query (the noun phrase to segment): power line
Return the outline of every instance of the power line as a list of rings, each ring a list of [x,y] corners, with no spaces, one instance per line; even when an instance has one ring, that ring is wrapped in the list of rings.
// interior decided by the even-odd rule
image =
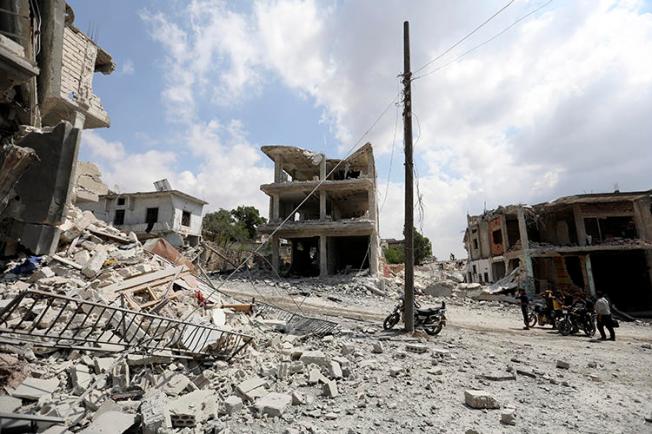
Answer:
[[[383,210],[386,200],[387,200],[390,181],[392,169],[396,140],[399,115],[399,109],[400,103],[398,100],[395,104],[396,108],[395,121],[394,128],[392,145],[389,165],[387,177],[387,180],[384,197],[379,212]],[[399,89],[397,92],[397,98],[400,93],[400,82],[398,83]]]
[[[491,42],[505,33],[511,29],[519,23],[547,6],[555,0],[548,0],[548,1],[530,12],[522,16],[515,21],[507,27],[494,35],[490,38],[475,46],[465,52],[453,60],[430,71],[422,74],[412,78],[413,81],[424,77],[430,75],[447,67],[452,64],[457,62],[467,55],[487,44]]]
[[[413,75],[419,72],[438,60],[447,54],[491,21],[514,3],[514,0],[511,0],[504,6],[465,36],[447,49],[442,53],[436,57],[432,59],[419,68],[413,71]]]

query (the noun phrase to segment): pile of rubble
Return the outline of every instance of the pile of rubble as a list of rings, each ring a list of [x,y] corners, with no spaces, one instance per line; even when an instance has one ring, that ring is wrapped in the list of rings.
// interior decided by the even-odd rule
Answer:
[[[133,234],[125,234],[94,218],[91,213],[72,208],[62,229],[58,252],[51,256],[23,256],[4,264],[5,271],[0,278],[0,379],[7,394],[0,397],[4,414],[3,430],[10,426],[21,432],[63,433],[69,431],[87,433],[170,432],[189,427],[198,432],[219,432],[223,420],[237,414],[271,417],[281,416],[288,406],[302,404],[307,398],[298,391],[299,384],[319,384],[325,400],[338,396],[337,382],[348,374],[348,360],[302,348],[301,330],[308,330],[320,338],[333,330],[325,320],[311,328],[310,319],[262,305],[265,315],[257,315],[253,304],[240,302],[220,293],[195,265],[161,240],[142,245]],[[297,334],[277,335],[276,330],[290,331]]]

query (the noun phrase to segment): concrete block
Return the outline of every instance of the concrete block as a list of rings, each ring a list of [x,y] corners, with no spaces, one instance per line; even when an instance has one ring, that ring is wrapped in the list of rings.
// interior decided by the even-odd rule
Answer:
[[[271,417],[279,417],[284,413],[286,409],[292,402],[292,398],[290,395],[273,392],[257,400],[254,405],[259,414],[263,415],[267,415]]]
[[[329,381],[323,385],[322,388],[322,395],[328,398],[333,398],[339,395],[337,385],[335,381]]]
[[[334,379],[338,379],[342,378],[343,375],[341,367],[339,363],[335,361],[330,361],[329,365],[328,366],[328,373],[330,377]]]
[[[557,360],[556,365],[557,368],[562,369],[568,369],[570,368],[570,364],[568,362],[560,360]]]
[[[218,397],[212,390],[197,390],[179,397],[169,404],[169,409],[171,418],[172,426],[176,428],[193,427],[217,416],[218,404]]]
[[[116,360],[116,358],[112,357],[99,357],[94,359],[94,369],[97,374],[106,373],[110,371],[111,367]]]
[[[135,424],[136,419],[135,415],[116,411],[108,411],[100,416],[84,429],[79,434],[122,434]]]
[[[224,413],[230,415],[239,412],[243,407],[243,402],[241,398],[233,395],[231,395],[224,400]]]
[[[373,343],[372,352],[372,353],[376,354],[380,354],[384,352],[384,347],[382,343],[383,342],[378,341]]]
[[[421,353],[425,353],[428,351],[428,347],[426,345],[420,344],[407,344],[406,346],[406,350],[410,352],[421,354]]]
[[[512,409],[506,409],[501,413],[501,417],[500,422],[505,425],[515,425],[515,411]]]
[[[143,434],[156,434],[159,429],[167,429],[172,428],[171,416],[168,407],[168,399],[166,395],[159,390],[150,390],[144,396],[140,407],[141,423],[141,427]]]
[[[73,393],[78,396],[82,394],[88,388],[91,383],[93,378],[90,371],[89,367],[83,364],[76,364],[69,369],[69,373],[73,387]]]
[[[94,251],[91,258],[82,269],[82,274],[88,278],[93,278],[97,276],[100,272],[104,263],[108,258],[108,253],[102,246],[98,246]]]
[[[180,394],[190,385],[191,381],[188,377],[182,374],[178,373],[172,373],[168,372],[166,375],[162,376],[160,387],[167,395],[172,396],[176,396]]]
[[[476,409],[499,409],[500,405],[496,399],[490,394],[486,392],[478,390],[465,390],[465,403],[470,407]]]
[[[329,358],[324,355],[321,351],[306,351],[308,352],[303,352],[299,360],[306,365],[313,364],[324,367],[328,368],[329,362],[330,362]]]
[[[320,382],[322,383],[326,383],[330,380],[323,375],[319,369],[315,368],[310,371],[308,381],[309,384],[316,384]]]
[[[15,410],[21,407],[22,403],[21,399],[14,397],[6,395],[0,395],[0,412],[11,413],[15,412]]]
[[[257,397],[261,396],[261,392],[265,392],[266,380],[262,378],[258,377],[252,377],[242,382],[236,386],[237,392],[244,398],[248,400],[253,400]]]
[[[27,377],[11,394],[13,397],[36,401],[43,397],[49,396],[59,388],[59,381],[57,378],[45,379],[39,379],[31,377]]]

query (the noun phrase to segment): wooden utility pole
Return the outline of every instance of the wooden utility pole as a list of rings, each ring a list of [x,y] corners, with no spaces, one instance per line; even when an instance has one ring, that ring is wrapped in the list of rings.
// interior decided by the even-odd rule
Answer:
[[[409,29],[409,21],[404,21],[404,72],[403,77],[404,95],[404,109],[403,113],[404,129],[405,173],[405,214],[404,231],[405,267],[404,280],[404,315],[405,331],[414,332],[414,273],[413,222],[413,153],[412,130],[411,85]]]

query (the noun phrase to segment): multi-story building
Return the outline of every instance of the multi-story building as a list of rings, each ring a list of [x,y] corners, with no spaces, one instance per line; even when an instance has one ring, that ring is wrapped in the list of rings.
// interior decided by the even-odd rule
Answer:
[[[260,189],[270,197],[269,222],[257,228],[259,234],[271,236],[273,268],[280,269],[279,248],[281,238],[291,243],[291,255],[290,272],[294,274],[325,276],[357,269],[367,268],[374,276],[378,270],[378,258],[379,246],[376,195],[375,167],[372,146],[368,143],[345,160],[327,159],[325,155],[290,146],[263,146],[262,151],[275,163],[274,183],[262,185]]]
[[[518,268],[523,277],[521,285],[532,292],[539,292],[549,289],[569,293],[582,292],[595,295],[597,290],[607,293],[620,309],[632,311],[652,310],[652,190],[639,192],[620,192],[600,194],[591,194],[563,197],[551,202],[532,206],[512,205],[496,209],[477,216],[468,216],[464,242],[469,258],[466,273],[466,281],[492,283]]]

